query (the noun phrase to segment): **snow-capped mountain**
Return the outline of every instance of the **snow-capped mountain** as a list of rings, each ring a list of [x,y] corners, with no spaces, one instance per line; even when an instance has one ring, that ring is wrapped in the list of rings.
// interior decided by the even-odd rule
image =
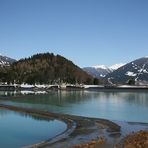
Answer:
[[[102,78],[106,76],[110,71],[109,69],[103,69],[105,68],[101,69],[103,68],[88,67],[85,67],[82,69],[90,75],[94,77],[95,78]]]
[[[104,65],[97,65],[95,66],[91,66],[94,67],[96,69],[106,69],[104,70],[108,69],[108,67]]]
[[[108,74],[106,77],[108,79],[114,83],[126,83],[131,79],[136,81],[137,82],[148,82],[148,57],[144,57],[139,59],[138,59],[131,62],[121,67],[113,72]]]
[[[84,67],[83,70],[85,71],[90,75],[97,78],[103,78],[108,74],[116,70],[120,67],[124,65],[124,64],[119,63],[121,64],[116,64],[109,67],[108,67],[104,65],[98,65],[90,67]]]
[[[109,70],[110,68],[113,72],[114,71],[121,67],[125,65],[125,62],[124,64],[122,63],[118,63],[120,64],[115,64],[109,67]]]
[[[16,60],[13,59],[5,56],[2,56],[0,53],[0,67],[6,66],[10,66],[12,63],[16,61]]]

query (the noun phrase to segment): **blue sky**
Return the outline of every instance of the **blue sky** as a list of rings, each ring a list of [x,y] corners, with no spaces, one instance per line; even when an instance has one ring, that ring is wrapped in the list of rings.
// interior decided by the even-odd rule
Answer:
[[[148,0],[0,0],[0,53],[10,57],[18,59],[30,56],[36,53],[45,52],[52,52],[56,54],[60,54],[69,59],[81,67],[99,64],[111,65],[116,63],[127,62],[144,56],[148,56]]]

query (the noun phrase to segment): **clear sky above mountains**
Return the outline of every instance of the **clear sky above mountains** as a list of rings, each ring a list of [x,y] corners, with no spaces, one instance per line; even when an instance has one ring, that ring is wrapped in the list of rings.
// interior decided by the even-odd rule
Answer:
[[[0,0],[0,53],[7,56],[18,59],[40,52],[51,52],[62,55],[75,63],[81,67],[99,64],[111,65],[117,63],[125,63],[144,56],[148,56],[148,0]]]

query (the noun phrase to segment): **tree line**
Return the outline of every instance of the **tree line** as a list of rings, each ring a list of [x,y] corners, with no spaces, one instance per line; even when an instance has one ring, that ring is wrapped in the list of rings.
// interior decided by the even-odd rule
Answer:
[[[74,64],[73,63],[72,61],[68,60],[62,56],[60,55],[55,55],[52,53],[45,53],[41,54],[37,54],[32,56],[28,58],[22,59],[16,62],[15,62],[9,66],[5,66],[0,68],[0,82],[15,83],[19,84],[23,83],[32,84],[47,84],[64,83],[77,84],[75,83],[84,84],[98,84],[98,79],[94,79],[80,68]]]

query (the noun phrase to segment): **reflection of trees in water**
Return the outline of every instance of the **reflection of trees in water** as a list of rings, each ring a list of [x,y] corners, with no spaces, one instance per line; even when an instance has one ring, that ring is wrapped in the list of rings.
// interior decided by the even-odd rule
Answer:
[[[147,100],[148,96],[148,93],[146,92],[105,92],[100,94],[100,98],[103,97],[101,98],[106,99],[106,101],[111,99],[112,101],[116,101],[118,103],[127,103],[125,102],[132,104],[136,104],[146,106],[148,106],[148,98]]]
[[[118,103],[126,103],[137,104],[145,106],[148,106],[148,93],[146,92],[108,92],[82,91],[52,91],[48,94],[32,95],[31,95],[12,97],[6,98],[14,102],[21,103],[34,104],[43,105],[41,104],[48,105],[65,106],[66,104],[81,103],[83,104],[84,103],[91,100],[95,101],[95,100],[107,102],[110,101]],[[24,105],[25,107],[25,104]]]
[[[53,118],[48,116],[48,118],[37,114],[26,113],[20,112],[15,112],[15,114],[19,115],[26,118],[31,118],[35,120],[42,121],[52,121],[55,119]]]
[[[11,97],[16,95],[16,91],[0,91],[0,98],[6,97],[10,97],[11,95]]]
[[[117,93],[119,100],[121,97],[123,101],[124,100],[126,102],[128,102],[132,104],[136,104],[146,106],[148,106],[148,93],[146,92],[125,92],[127,93],[123,92],[121,93]]]
[[[3,109],[1,109],[0,107],[0,116],[4,116],[10,113],[8,112],[10,111]]]
[[[39,104],[45,104],[58,105],[62,105],[64,103],[69,103],[78,102],[85,99],[89,99],[91,96],[90,94],[86,93],[83,91],[54,91],[47,94],[33,95],[29,95],[17,97],[7,98],[7,100],[10,100],[14,102],[22,103]]]
[[[5,109],[0,109],[0,118],[1,116],[5,116],[11,114],[12,114],[20,116],[27,118],[31,118],[35,120],[42,121],[42,120],[47,121],[51,121],[55,120],[55,119],[51,117],[47,117],[49,118],[36,114],[34,114],[22,112],[18,112],[12,111]]]

